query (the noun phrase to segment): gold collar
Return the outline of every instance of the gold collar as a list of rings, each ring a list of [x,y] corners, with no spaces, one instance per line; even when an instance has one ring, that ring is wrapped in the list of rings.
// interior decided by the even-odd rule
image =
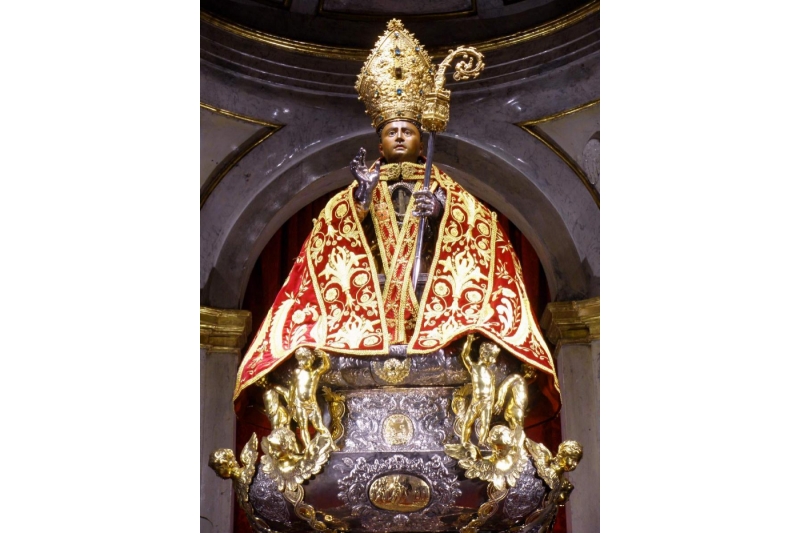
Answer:
[[[399,179],[408,180],[420,180],[424,179],[425,164],[406,162],[396,163],[382,165],[380,169],[380,181],[391,181]]]

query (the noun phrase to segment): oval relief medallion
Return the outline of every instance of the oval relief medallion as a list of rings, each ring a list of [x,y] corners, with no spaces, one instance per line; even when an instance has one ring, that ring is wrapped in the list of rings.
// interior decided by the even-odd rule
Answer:
[[[386,443],[392,445],[400,445],[407,444],[413,436],[414,431],[413,424],[410,418],[402,414],[394,414],[389,416],[384,420],[382,436]]]
[[[380,477],[373,482],[369,489],[369,499],[378,508],[391,511],[406,512],[412,512],[420,510],[427,506],[430,501],[430,486],[422,479],[412,475],[402,474],[391,474]]]

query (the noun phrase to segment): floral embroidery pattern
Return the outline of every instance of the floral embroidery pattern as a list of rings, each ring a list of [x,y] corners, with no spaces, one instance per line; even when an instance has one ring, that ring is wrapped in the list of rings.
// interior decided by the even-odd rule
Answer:
[[[408,343],[408,354],[426,354],[441,348],[468,333],[481,333],[522,360],[550,374],[557,390],[553,361],[531,312],[521,275],[519,262],[493,213],[434,166],[431,183],[445,191],[447,198],[428,281],[419,304],[415,300],[409,279],[416,234],[417,218],[409,215],[402,231],[385,223],[394,223],[391,201],[384,183],[377,187],[373,199],[373,216],[387,279],[385,294],[381,294],[374,262],[353,202],[352,186],[333,197],[316,220],[295,264],[240,366],[235,397],[302,346],[328,348],[337,353],[360,355],[386,354],[390,343],[399,339]],[[405,164],[401,171],[404,178],[418,179],[425,169],[422,165]]]

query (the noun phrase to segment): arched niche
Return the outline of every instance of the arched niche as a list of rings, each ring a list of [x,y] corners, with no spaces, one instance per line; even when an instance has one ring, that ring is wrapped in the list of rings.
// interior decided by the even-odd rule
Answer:
[[[255,261],[272,236],[292,214],[322,195],[347,186],[353,179],[348,168],[349,161],[361,146],[366,147],[370,156],[377,156],[377,139],[374,133],[353,136],[328,145],[306,156],[280,174],[276,175],[248,198],[238,199],[244,206],[224,236],[219,252],[213,262],[206,284],[201,290],[201,304],[219,308],[239,308]],[[437,138],[435,163],[471,193],[491,204],[509,218],[522,232],[535,249],[541,261],[553,299],[562,300],[584,295],[587,290],[587,278],[574,241],[555,207],[526,175],[496,155],[476,145],[444,133]],[[248,168],[257,168],[258,151],[254,151],[253,160],[244,162]],[[201,226],[201,233],[214,224]]]

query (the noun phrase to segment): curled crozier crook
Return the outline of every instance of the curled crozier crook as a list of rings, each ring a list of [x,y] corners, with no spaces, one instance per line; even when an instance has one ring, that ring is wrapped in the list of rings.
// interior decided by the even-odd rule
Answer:
[[[435,80],[436,91],[442,89],[444,85],[446,68],[451,64],[453,60],[460,56],[462,60],[455,64],[453,78],[456,82],[472,78],[477,78],[485,66],[483,60],[483,55],[474,48],[461,46],[454,50],[450,50],[448,55],[439,66]]]
[[[424,129],[430,132],[440,132],[444,130],[449,120],[449,113],[450,91],[444,88],[445,80],[445,71],[457,57],[462,59],[455,64],[454,80],[459,81],[471,78],[477,78],[484,67],[483,55],[474,48],[462,46],[450,51],[448,55],[439,66],[435,76],[433,88],[426,95],[422,123]]]

